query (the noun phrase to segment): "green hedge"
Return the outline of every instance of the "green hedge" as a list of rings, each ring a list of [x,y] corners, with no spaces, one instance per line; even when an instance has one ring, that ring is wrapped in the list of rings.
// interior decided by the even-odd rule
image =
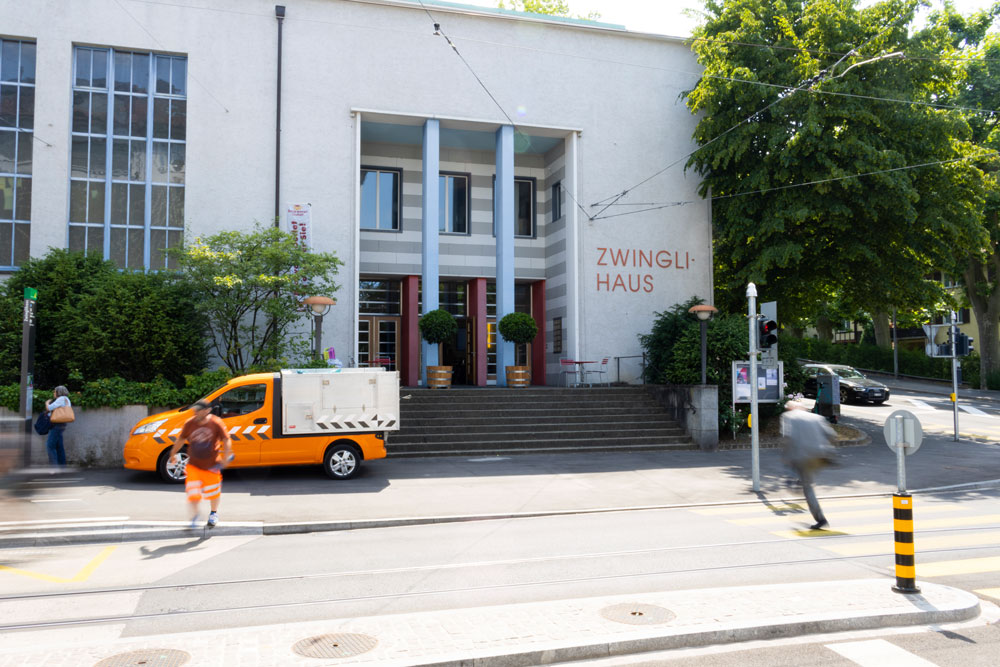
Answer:
[[[161,377],[149,382],[136,382],[115,378],[100,379],[84,383],[80,391],[71,391],[69,398],[74,407],[87,408],[97,408],[104,407],[117,408],[127,405],[145,405],[153,407],[177,407],[189,404],[220,386],[232,377],[228,369],[222,369],[186,376],[184,386],[179,387]],[[0,405],[15,412],[20,409],[20,384],[13,383],[0,386]],[[33,391],[33,412],[39,412],[44,409],[45,401],[52,398],[52,390],[37,390]]]
[[[779,347],[784,358],[786,351],[795,358],[807,359],[818,362],[844,364],[858,368],[890,373],[894,371],[893,350],[870,344],[835,344],[816,339],[800,338],[784,334],[779,337]],[[899,374],[946,380],[951,380],[951,359],[929,357],[922,351],[900,349],[898,354]],[[977,353],[961,359],[963,381],[973,386],[979,387],[980,375],[980,359]],[[1000,378],[996,378],[996,384],[1000,386]]]

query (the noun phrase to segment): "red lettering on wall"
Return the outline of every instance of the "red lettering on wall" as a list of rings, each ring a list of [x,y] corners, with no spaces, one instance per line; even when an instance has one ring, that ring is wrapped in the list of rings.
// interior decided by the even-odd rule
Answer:
[[[640,268],[644,261],[648,267],[652,268],[653,255],[653,251],[649,250],[648,257],[645,252],[641,250],[638,250],[638,259],[637,264]]]
[[[610,277],[608,274],[604,274],[604,278],[602,282],[601,274],[597,274],[597,292],[601,291],[601,286],[603,281],[605,288],[610,290]]]
[[[659,251],[656,255],[656,261],[657,265],[661,268],[670,268],[671,264],[671,259],[669,251]]]
[[[644,282],[646,286],[644,289],[645,292],[650,293],[653,291],[653,276],[647,273],[644,277]]]
[[[618,266],[628,266],[628,259],[630,254],[629,250],[624,251],[624,255],[620,249],[617,250],[613,249],[611,251],[613,265]]]
[[[624,292],[626,290],[624,281],[622,278],[621,274],[617,274],[613,285],[610,291],[614,292],[620,285]]]
[[[608,265],[604,262],[604,258],[608,248],[597,248],[601,253],[597,263],[600,266],[604,266]]]

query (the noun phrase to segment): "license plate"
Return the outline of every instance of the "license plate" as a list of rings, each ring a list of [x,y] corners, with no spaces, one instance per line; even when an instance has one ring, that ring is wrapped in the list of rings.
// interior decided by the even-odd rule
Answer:
[[[882,396],[882,390],[874,390],[871,392],[873,396],[880,397]]]

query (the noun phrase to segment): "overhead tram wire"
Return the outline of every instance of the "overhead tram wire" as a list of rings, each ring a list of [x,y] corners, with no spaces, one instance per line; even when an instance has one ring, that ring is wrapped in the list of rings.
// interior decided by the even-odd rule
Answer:
[[[721,195],[710,197],[710,201],[760,194],[765,194],[776,191],[853,179],[876,175],[972,160],[1000,158],[1000,151],[976,155],[892,168],[839,177],[773,187],[759,190]],[[651,208],[602,216],[593,218],[595,220],[603,220],[630,215],[637,213],[683,205],[699,203],[704,200],[687,200],[660,204],[652,203],[640,204]],[[622,205],[641,205],[639,204],[618,204]]]
[[[516,133],[525,139],[530,148],[532,144],[530,136],[524,133],[509,115],[468,61],[464,57],[453,42],[443,30],[424,4],[422,0],[417,0],[434,25],[434,35],[442,36],[454,52],[460,59],[486,93],[506,119]],[[586,218],[591,219],[585,208],[581,205],[567,187],[565,191]]]
[[[763,108],[755,112],[735,125],[666,166],[647,178],[617,194],[594,203],[591,207],[596,207],[611,199],[612,201],[594,215],[590,216],[590,220],[595,220],[612,205],[616,204],[622,198],[627,196],[629,192],[662,174],[680,162],[687,159],[699,151],[708,146],[737,128],[742,126],[782,101],[788,99],[796,93],[807,88],[811,91],[813,87],[824,80],[824,75],[834,69],[850,55],[859,55],[862,50],[897,24],[898,20],[886,25],[863,44],[850,50],[831,65],[825,68],[793,89],[785,91],[787,94],[779,94],[778,98]],[[895,57],[895,54],[888,54],[869,59],[866,63],[889,57]],[[624,215],[633,215],[643,211],[633,211],[628,213],[616,214],[616,217]]]

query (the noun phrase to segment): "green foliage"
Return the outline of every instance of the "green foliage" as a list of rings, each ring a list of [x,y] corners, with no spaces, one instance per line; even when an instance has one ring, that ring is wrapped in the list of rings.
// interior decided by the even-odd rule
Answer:
[[[644,373],[645,381],[652,383],[665,383],[667,369],[671,367],[675,346],[686,331],[697,324],[698,319],[687,311],[692,307],[703,303],[702,299],[694,297],[682,304],[676,304],[667,311],[657,313],[651,333],[639,335],[640,344],[646,354],[646,367]]]
[[[970,131],[964,119],[923,104],[905,105],[874,98],[904,99],[932,103],[953,88],[952,62],[939,56],[948,48],[948,35],[938,31],[909,32],[918,0],[885,0],[860,8],[856,0],[729,0],[706,3],[706,21],[695,33],[692,48],[705,71],[696,87],[686,93],[688,107],[700,116],[694,138],[702,147],[687,163],[705,177],[701,193],[713,195],[713,230],[718,306],[738,311],[747,281],[763,285],[769,298],[781,302],[785,319],[807,315],[837,292],[845,306],[887,311],[894,305],[922,304],[937,297],[936,287],[924,277],[946,261],[955,248],[970,248],[983,241],[976,204],[981,198],[981,176],[965,161],[946,162],[966,155],[961,143]],[[898,51],[914,57],[905,61],[886,55]]]
[[[525,344],[532,342],[538,334],[538,327],[535,321],[529,314],[521,312],[513,312],[506,315],[502,318],[498,324],[498,330],[503,339],[516,345]]]
[[[118,270],[113,263],[59,249],[53,249],[44,257],[29,260],[6,282],[0,304],[0,382],[18,382],[21,352],[23,294],[25,286],[38,289],[36,329],[35,386],[49,388],[62,383],[73,389],[81,388],[83,381],[118,376],[130,381],[150,381],[159,376],[178,383],[184,374],[201,370],[205,366],[204,322],[195,309],[195,297],[189,285],[173,274],[148,274]]]
[[[198,299],[198,309],[207,319],[212,344],[220,359],[235,373],[302,354],[301,341],[292,340],[291,331],[295,323],[308,315],[299,302],[307,295],[330,295],[339,288],[332,280],[341,262],[334,254],[310,252],[299,245],[295,235],[275,228],[257,225],[252,232],[225,231],[203,239],[198,238],[190,245],[169,251],[192,284]]]
[[[167,408],[190,404],[226,383],[232,376],[228,369],[223,368],[215,371],[206,371],[185,376],[183,386],[179,386],[161,377],[148,382],[138,382],[115,378],[108,378],[82,383],[79,391],[71,391],[69,398],[76,408],[117,408],[127,405],[143,405]],[[19,410],[20,386],[17,382],[0,386],[0,406],[15,411]],[[53,398],[52,390],[37,390],[33,392],[32,410],[36,413],[44,409],[45,401]]]
[[[599,20],[600,12],[592,11],[586,16],[571,16],[569,3],[562,0],[498,0],[497,7],[501,9],[507,9],[515,11],[554,16],[578,18],[588,20]]]
[[[431,344],[440,344],[451,340],[455,335],[457,331],[457,323],[453,315],[449,312],[443,309],[437,309],[424,314],[420,319],[418,325],[419,329],[424,340]]]
[[[844,344],[838,345],[814,339],[801,339],[789,336],[779,336],[779,348],[784,348],[794,358],[801,358],[816,362],[845,364],[861,369],[889,372],[893,372],[893,350],[874,345],[858,344]],[[928,357],[923,350],[910,350],[900,349],[898,355],[900,374],[931,378],[946,379],[951,378],[950,360]]]

